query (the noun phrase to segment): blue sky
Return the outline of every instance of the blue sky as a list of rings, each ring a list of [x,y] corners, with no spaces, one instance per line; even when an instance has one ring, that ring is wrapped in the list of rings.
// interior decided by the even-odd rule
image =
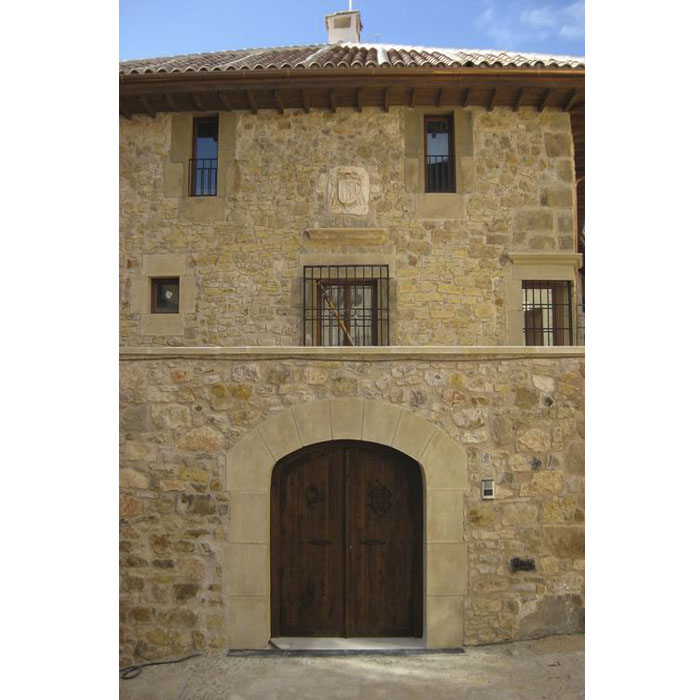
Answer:
[[[425,3],[414,0],[353,0],[353,8],[362,11],[363,41],[445,47],[456,47],[584,55],[584,0],[435,0]],[[323,19],[325,14],[348,8],[348,0],[211,0],[196,2],[189,0],[120,0],[119,60],[252,47],[323,43],[327,37]]]

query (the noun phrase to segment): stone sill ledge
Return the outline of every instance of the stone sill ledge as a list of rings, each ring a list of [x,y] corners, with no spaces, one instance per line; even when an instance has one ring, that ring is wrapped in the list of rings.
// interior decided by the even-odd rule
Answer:
[[[269,346],[203,347],[130,346],[120,348],[120,360],[168,359],[216,359],[229,360],[304,359],[322,361],[372,361],[417,360],[455,361],[486,360],[580,358],[585,357],[585,346],[537,347],[513,346],[421,346],[343,347]]]

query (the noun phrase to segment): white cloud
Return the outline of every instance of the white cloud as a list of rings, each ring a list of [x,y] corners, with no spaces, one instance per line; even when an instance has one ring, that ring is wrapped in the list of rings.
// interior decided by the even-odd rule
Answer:
[[[522,12],[520,17],[522,22],[537,29],[553,27],[556,23],[555,12],[551,6],[545,6],[547,7],[527,9]]]
[[[475,24],[488,37],[499,44],[499,48],[508,48],[533,40],[544,41],[557,38],[568,40],[579,39],[585,35],[585,0],[575,0],[567,4],[553,0],[546,2],[539,0],[511,0],[498,6],[491,0],[482,0],[482,10],[475,19]]]

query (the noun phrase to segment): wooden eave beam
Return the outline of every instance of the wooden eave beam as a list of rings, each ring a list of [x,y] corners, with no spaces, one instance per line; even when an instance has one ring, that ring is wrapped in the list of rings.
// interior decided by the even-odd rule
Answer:
[[[165,101],[169,109],[173,112],[177,112],[178,108],[177,104],[173,96],[169,93],[165,93],[164,96]]]
[[[204,107],[198,94],[196,93],[192,93],[191,95],[193,103],[198,111],[204,111]]]
[[[491,94],[488,102],[487,109],[488,112],[490,112],[494,109],[497,93],[497,88],[492,88]]]
[[[524,97],[525,92],[525,88],[521,87],[518,92],[516,100],[513,106],[513,111],[516,112],[518,111],[520,107]]]
[[[574,88],[571,91],[568,96],[565,104],[563,108],[564,111],[569,112],[578,98],[578,90]]]
[[[277,109],[280,114],[283,114],[285,109],[283,100],[281,94],[280,90],[274,90],[274,97]]]
[[[218,96],[219,100],[223,107],[227,112],[232,110],[231,104],[225,91],[219,91]]]
[[[538,112],[542,112],[544,109],[549,98],[551,94],[551,89],[547,88],[543,96],[538,104],[537,109]]]
[[[139,95],[139,102],[146,112],[151,118],[155,119],[157,113],[153,109],[148,99],[145,95]]]
[[[254,94],[252,90],[246,90],[246,97],[249,109],[253,114],[257,114],[258,110],[257,103],[255,99]]]
[[[356,93],[356,108],[357,112],[362,112],[363,105],[362,104],[362,97],[361,88],[357,88]]]
[[[131,111],[127,108],[125,103],[121,98],[119,101],[119,111],[120,115],[125,117],[125,118],[130,120],[132,115]]]
[[[445,88],[441,87],[438,92],[437,105],[435,106],[439,107],[443,107],[445,103]]]
[[[308,114],[310,110],[310,101],[309,94],[307,89],[302,89],[301,92],[302,103],[303,107],[303,111]]]
[[[461,106],[464,108],[468,107],[471,93],[471,88],[467,87],[464,92],[464,95],[461,102]]]
[[[329,88],[329,108],[332,113],[335,113],[337,108],[336,93],[335,88]]]
[[[416,104],[416,89],[414,86],[411,90],[410,96],[410,100],[409,107],[414,108]]]
[[[384,91],[384,96],[383,102],[384,108],[384,112],[389,112],[389,88],[385,88]]]

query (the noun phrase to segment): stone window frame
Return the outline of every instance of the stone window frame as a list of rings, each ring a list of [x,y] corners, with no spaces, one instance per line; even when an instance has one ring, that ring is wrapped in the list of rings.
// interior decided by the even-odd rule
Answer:
[[[188,274],[186,256],[182,254],[144,254],[142,257],[141,274],[132,281],[132,290],[131,309],[132,313],[140,314],[140,335],[163,336],[181,336],[185,334],[185,314],[195,312],[195,279],[193,274]],[[179,278],[179,308],[177,313],[152,313],[152,280],[159,278]]]
[[[511,252],[507,254],[511,262],[509,275],[506,280],[506,295],[507,313],[506,317],[507,333],[507,344],[513,346],[526,346],[522,302],[522,282],[545,280],[571,282],[571,297],[573,305],[573,345],[578,345],[578,324],[576,303],[578,271],[582,264],[582,255],[578,253],[549,253]]]
[[[474,154],[474,115],[472,109],[453,108],[415,107],[405,109],[404,149],[405,165],[405,178],[407,190],[413,194],[415,205],[415,215],[420,218],[465,218],[467,195],[474,189],[476,177]],[[425,117],[436,117],[452,115],[455,164],[455,192],[425,192],[425,145],[424,131]]]
[[[182,220],[197,221],[223,221],[225,217],[225,200],[236,190],[236,163],[235,159],[236,135],[239,116],[234,112],[220,111],[190,113],[184,112],[171,114],[170,151],[164,165],[164,196],[178,199],[178,218]],[[217,190],[215,195],[207,196],[189,196],[189,165],[193,147],[194,119],[208,116],[218,116],[219,132],[217,167]]]

